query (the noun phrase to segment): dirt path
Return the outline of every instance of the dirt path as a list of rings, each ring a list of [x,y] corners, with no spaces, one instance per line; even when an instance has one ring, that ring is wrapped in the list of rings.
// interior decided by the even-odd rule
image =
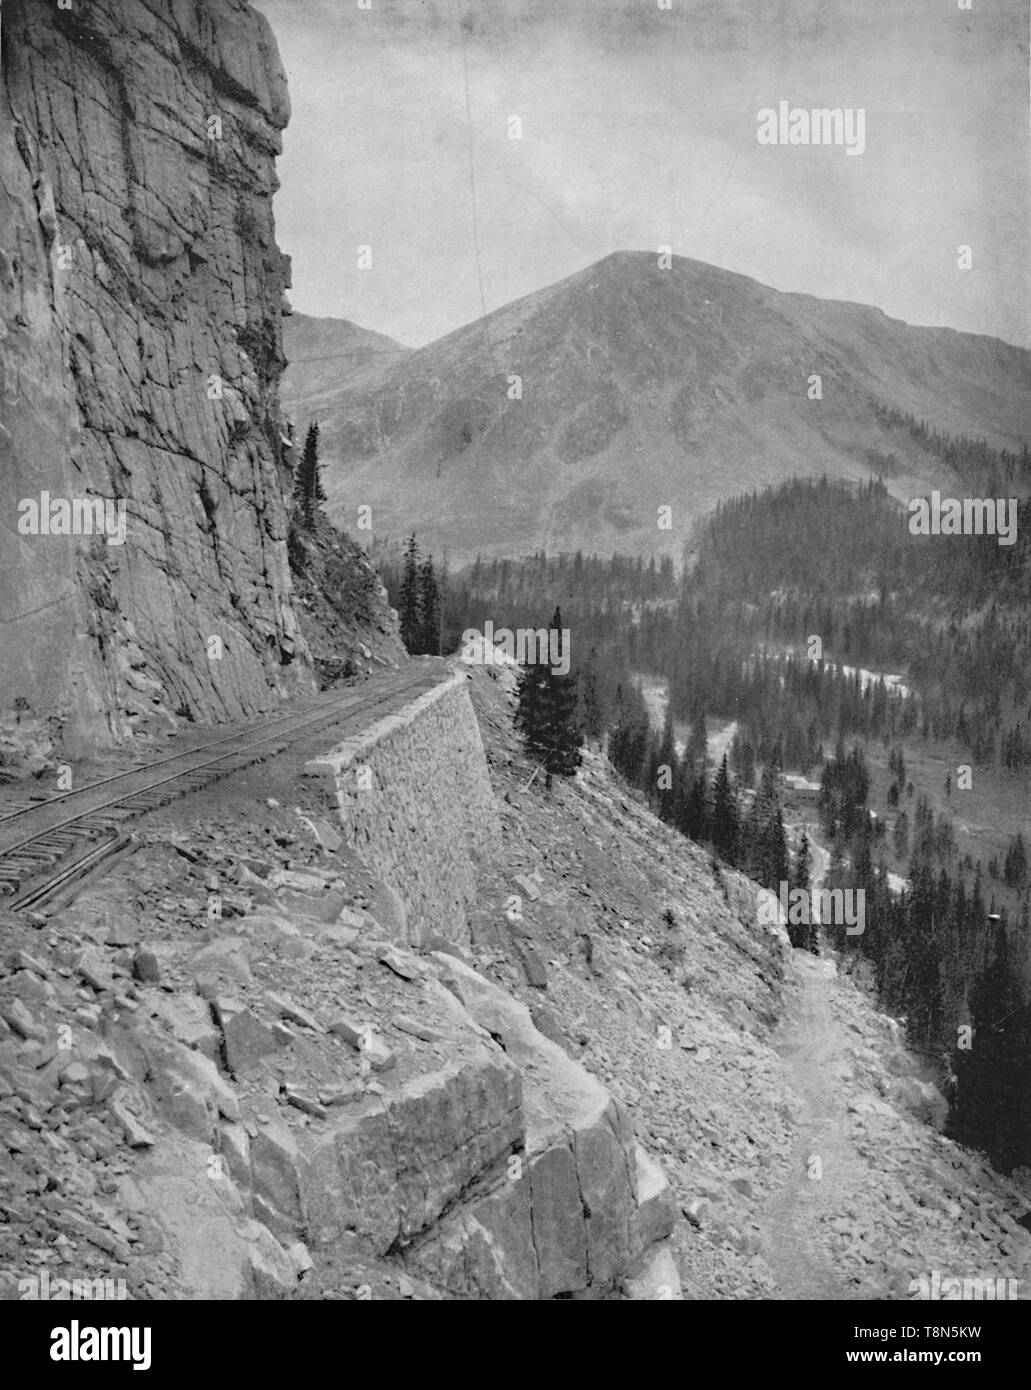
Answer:
[[[862,1297],[858,1288],[846,1284],[833,1268],[829,1244],[830,1220],[847,1212],[869,1166],[851,1145],[843,1082],[849,1068],[846,1050],[848,1039],[834,1018],[831,1001],[837,985],[835,961],[796,951],[795,960],[801,979],[801,991],[783,1025],[778,1048],[800,1103],[799,1122],[788,1178],[768,1209],[765,1221],[766,1257],[784,1300],[838,1300]]]
[[[797,951],[793,954],[801,988],[782,1024],[777,1047],[800,1104],[798,1126],[787,1182],[770,1205],[766,1217],[767,1259],[784,1300],[840,1300],[862,1296],[835,1273],[829,1246],[830,1220],[847,1210],[868,1166],[851,1145],[843,1082],[849,1070],[846,1050],[849,1040],[833,1014],[832,997],[838,987],[836,962],[831,958]],[[814,891],[822,886],[831,860],[828,850],[812,837],[812,828],[807,824],[811,847],[811,883]]]

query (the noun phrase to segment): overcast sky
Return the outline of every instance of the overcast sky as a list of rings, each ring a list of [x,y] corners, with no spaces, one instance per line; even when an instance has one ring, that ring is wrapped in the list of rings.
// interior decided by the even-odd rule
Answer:
[[[969,13],[954,0],[672,0],[669,12],[652,0],[376,0],[364,11],[353,0],[258,0],[277,35],[290,83],[293,117],[285,136],[276,209],[280,245],[293,256],[295,309],[347,318],[415,347],[618,250],[659,247],[747,274],[776,288],[871,303],[909,322],[949,326],[1029,344],[1028,0],[975,0]],[[765,147],[757,142],[757,111],[785,100],[798,107],[865,108],[866,150],[856,158],[839,147]],[[959,245],[972,247],[973,269],[957,269]],[[372,269],[356,266],[361,244],[372,247]],[[522,139],[508,138],[513,114],[522,122]]]

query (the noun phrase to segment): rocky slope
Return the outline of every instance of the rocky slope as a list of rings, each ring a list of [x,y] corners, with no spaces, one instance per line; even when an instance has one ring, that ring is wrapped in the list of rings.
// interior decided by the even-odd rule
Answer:
[[[3,7],[3,119],[0,123],[0,187],[5,235],[0,267],[0,366],[3,404],[0,575],[5,660],[0,676],[0,744],[31,754],[34,769],[56,742],[72,757],[106,742],[171,728],[180,714],[201,721],[241,716],[316,686],[309,646],[294,608],[283,497],[293,459],[279,416],[278,384],[283,362],[281,316],[290,267],[275,245],[272,212],[276,156],[290,111],[284,77],[268,23],[242,0],[211,0],[203,6],[107,0],[62,9],[46,0],[14,0]],[[107,536],[23,534],[18,503],[46,491],[54,499],[102,498],[125,503],[124,543]],[[349,552],[345,567],[368,578],[365,562]],[[209,656],[209,638],[221,638],[221,656]],[[382,603],[373,626],[389,617]]]
[[[308,644],[316,676],[323,687],[363,675],[382,665],[397,666],[408,659],[399,635],[397,619],[380,576],[363,549],[321,516],[313,533],[291,525],[289,547],[295,606],[301,632]]]
[[[148,826],[132,869],[133,891],[112,877],[37,930],[5,921],[6,957],[0,989],[0,1203],[7,1218],[0,1240],[1,1285],[16,1298],[20,1281],[35,1276],[126,1279],[132,1297],[254,1296],[475,1298],[678,1296],[678,1279],[667,1240],[676,1216],[662,1172],[636,1142],[627,1112],[589,1072],[534,1024],[530,1009],[476,966],[490,963],[439,937],[415,951],[406,944],[404,904],[344,842],[327,817],[325,783],[278,765]],[[265,796],[270,786],[304,802],[292,811]]]
[[[592,753],[576,782],[526,786],[531,773],[511,732],[511,693],[480,669],[471,685],[501,825],[501,846],[478,857],[475,900],[462,930],[412,946],[404,902],[340,833],[331,788],[300,756],[245,773],[141,825],[145,842],[121,877],[117,871],[45,923],[5,920],[0,1000],[0,1283],[13,1298],[25,1277],[125,1277],[131,1297],[269,1297],[410,1299],[907,1297],[919,1276],[1024,1275],[1031,1246],[1014,1189],[936,1131],[937,1103],[889,1022],[826,960],[794,959],[781,929],[758,923],[754,887],[660,825]]]
[[[900,498],[928,485],[949,485],[938,464],[902,432],[881,425],[871,400],[915,413],[950,431],[985,436],[1000,446],[1017,447],[1031,436],[1031,353],[990,338],[906,325],[873,308],[777,292],[745,277],[682,257],[663,270],[652,252],[614,255],[418,350],[325,388],[332,363],[304,364],[315,376],[332,514],[353,525],[353,499],[372,505],[378,533],[399,536],[415,527],[422,542],[460,562],[476,554],[577,548],[680,552],[693,521],[725,497],[801,474],[858,478],[879,471]],[[672,506],[671,529],[657,528],[660,506]],[[809,377],[821,376],[822,400],[809,399]],[[299,366],[292,389],[298,403],[303,399]]]

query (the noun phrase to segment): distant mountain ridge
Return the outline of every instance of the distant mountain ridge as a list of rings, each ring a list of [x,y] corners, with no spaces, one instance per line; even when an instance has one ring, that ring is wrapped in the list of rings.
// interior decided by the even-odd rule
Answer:
[[[368,366],[381,367],[397,361],[411,350],[385,335],[364,328],[348,320],[309,316],[295,311],[283,320],[283,339],[288,365],[282,381],[282,400],[290,415],[315,416],[323,392],[338,390],[342,382],[358,375]]]
[[[874,409],[879,404],[910,412],[943,430],[985,437],[996,447],[1018,448],[1031,437],[1031,353],[989,337],[904,324],[871,307],[776,291],[747,277],[679,256],[664,270],[651,252],[621,252],[416,350],[365,354],[354,374],[319,353],[314,329],[305,328],[316,362],[291,369],[291,403],[319,417],[330,515],[344,527],[353,526],[357,504],[371,504],[376,535],[398,536],[415,528],[425,548],[447,551],[456,564],[479,553],[516,555],[537,548],[680,554],[694,522],[722,498],[800,475],[858,478],[879,472],[898,497],[951,481],[944,464]],[[658,528],[661,507],[671,507],[671,529]],[[823,399],[810,399],[812,377],[819,375]]]

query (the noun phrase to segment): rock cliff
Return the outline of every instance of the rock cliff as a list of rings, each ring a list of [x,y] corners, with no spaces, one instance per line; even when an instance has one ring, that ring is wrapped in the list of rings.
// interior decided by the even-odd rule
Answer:
[[[170,727],[178,714],[203,721],[246,715],[315,685],[309,647],[293,604],[284,501],[292,453],[279,413],[278,384],[283,362],[281,319],[290,269],[274,238],[275,160],[290,111],[284,75],[267,21],[242,0],[133,0],[93,0],[60,8],[49,0],[13,0],[4,5],[0,196],[5,241],[0,259],[0,470],[3,480],[0,526],[0,614],[6,656],[0,674],[0,716],[10,742],[60,743],[71,756],[105,743]],[[24,521],[18,504],[32,498],[44,515],[55,500],[124,502],[124,542],[109,534],[41,534]]]

